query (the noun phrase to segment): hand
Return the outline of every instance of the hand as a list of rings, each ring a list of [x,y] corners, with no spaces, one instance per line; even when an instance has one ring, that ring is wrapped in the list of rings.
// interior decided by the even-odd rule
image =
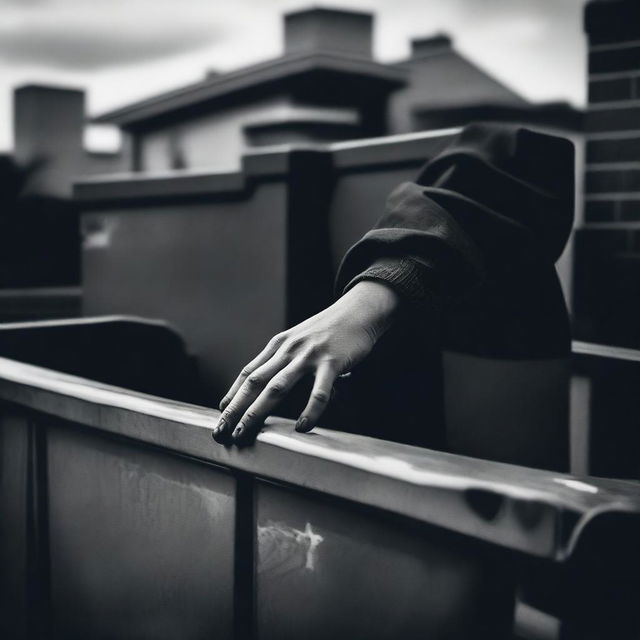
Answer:
[[[369,354],[375,344],[392,323],[399,301],[397,294],[387,285],[373,281],[360,281],[331,306],[294,327],[274,337],[259,355],[244,368],[221,402],[220,407],[223,413],[213,431],[213,436],[218,443],[248,444],[253,441],[264,421],[277,404],[305,374],[314,373],[315,380],[309,400],[295,426],[296,431],[308,432],[315,426],[329,401],[335,378],[349,371]]]

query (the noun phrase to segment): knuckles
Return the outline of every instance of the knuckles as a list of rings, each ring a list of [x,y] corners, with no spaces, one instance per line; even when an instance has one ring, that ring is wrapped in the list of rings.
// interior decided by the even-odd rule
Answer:
[[[275,346],[279,346],[285,341],[288,336],[289,335],[285,332],[284,332],[274,335],[269,342],[268,346],[272,347]]]
[[[316,402],[323,404],[326,404],[329,400],[330,397],[329,394],[323,391],[317,391],[312,394],[312,399]]]
[[[284,382],[274,382],[268,385],[266,390],[270,396],[274,397],[278,397],[282,396],[285,392],[287,388],[287,384]]]
[[[254,422],[258,419],[258,414],[253,411],[247,411],[244,415],[241,421],[238,426],[241,427],[246,428],[247,425]]]
[[[334,355],[324,355],[323,360],[323,364],[327,366],[336,374],[342,369],[343,369],[346,363],[343,358],[340,358]]]
[[[290,355],[296,354],[301,348],[304,345],[305,341],[303,338],[298,337],[294,337],[288,339],[282,343],[281,348],[285,354]]]
[[[321,355],[325,352],[327,347],[323,342],[317,341],[311,341],[306,344],[305,354],[307,358],[313,358]]]
[[[267,384],[263,377],[255,374],[247,376],[245,383],[251,388],[259,388]]]
[[[221,413],[220,417],[220,421],[223,422],[223,426],[226,428],[234,417],[234,411],[232,407],[229,407],[228,409]]]
[[[300,356],[306,360],[317,359],[321,357],[325,357],[330,351],[330,346],[327,340],[320,338],[304,336],[290,338],[283,343],[280,348],[282,353],[290,359],[294,356]]]

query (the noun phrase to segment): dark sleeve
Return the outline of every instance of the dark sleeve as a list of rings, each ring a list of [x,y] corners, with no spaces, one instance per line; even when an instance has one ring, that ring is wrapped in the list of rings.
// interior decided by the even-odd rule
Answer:
[[[440,311],[440,299],[438,282],[432,276],[432,272],[419,262],[411,257],[380,257],[366,269],[357,275],[342,289],[343,294],[359,282],[366,281],[375,281],[384,283],[393,288],[405,302],[416,308],[426,311]]]
[[[481,284],[491,271],[516,268],[518,264],[553,264],[561,254],[572,228],[574,165],[572,144],[566,139],[536,132],[520,126],[479,124],[465,127],[446,149],[426,164],[415,181],[401,184],[388,197],[384,214],[375,227],[348,251],[338,272],[337,289],[340,293],[358,277],[366,277],[367,273],[398,287],[419,279],[422,285],[409,284],[411,292],[428,291],[427,295],[450,299],[462,295]],[[381,258],[396,267],[386,271],[379,266]]]

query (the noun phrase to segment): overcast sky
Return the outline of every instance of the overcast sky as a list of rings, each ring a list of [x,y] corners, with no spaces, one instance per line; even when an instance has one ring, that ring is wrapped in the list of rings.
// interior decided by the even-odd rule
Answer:
[[[26,83],[42,82],[87,88],[90,113],[94,114],[201,78],[207,67],[223,71],[279,55],[282,47],[281,15],[284,11],[315,5],[375,11],[375,55],[381,62],[400,59],[408,54],[409,39],[444,30],[454,37],[458,50],[532,101],[567,100],[580,107],[585,101],[585,45],[582,30],[582,0],[331,0],[327,2],[296,0],[0,0],[0,151],[12,148],[11,95],[13,87]]]

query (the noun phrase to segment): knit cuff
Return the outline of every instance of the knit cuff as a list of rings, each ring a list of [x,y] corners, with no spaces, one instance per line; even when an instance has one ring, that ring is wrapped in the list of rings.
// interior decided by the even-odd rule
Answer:
[[[359,282],[367,280],[371,280],[384,283],[391,287],[402,299],[410,304],[423,310],[440,309],[441,305],[439,298],[438,289],[431,270],[412,258],[398,257],[384,257],[377,260],[364,271],[353,278],[345,287],[342,293],[345,293]]]

